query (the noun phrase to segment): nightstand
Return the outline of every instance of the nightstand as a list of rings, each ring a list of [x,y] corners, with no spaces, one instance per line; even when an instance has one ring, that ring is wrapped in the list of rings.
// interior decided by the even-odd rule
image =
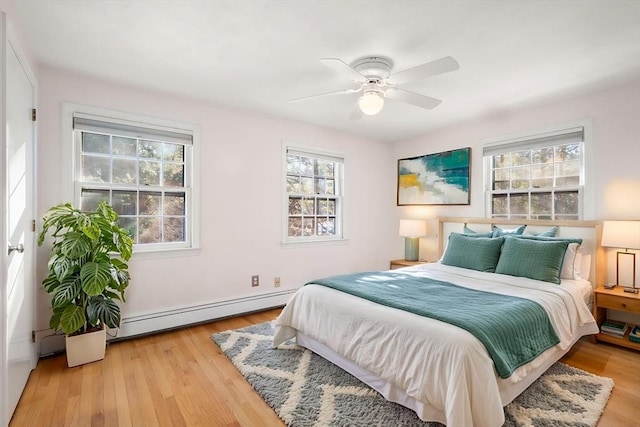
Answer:
[[[423,261],[409,261],[402,259],[399,259],[395,260],[391,260],[390,263],[390,269],[392,270],[400,268],[413,266],[423,264],[427,262]]]
[[[603,287],[598,287],[595,291],[594,295],[595,299],[593,309],[594,316],[599,326],[606,318],[606,313],[607,309],[612,310],[628,312],[640,314],[640,294],[625,293],[623,287],[618,286],[612,289],[606,289]],[[595,342],[602,341],[618,345],[637,350],[640,350],[640,343],[631,342],[626,335],[622,338],[601,333],[594,335]]]

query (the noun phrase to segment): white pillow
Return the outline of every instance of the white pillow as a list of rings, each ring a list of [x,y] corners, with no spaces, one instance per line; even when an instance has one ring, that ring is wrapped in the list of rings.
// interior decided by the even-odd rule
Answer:
[[[563,262],[561,271],[560,276],[561,279],[571,279],[571,280],[580,278],[580,272],[581,254],[579,254],[578,250],[580,246],[578,243],[570,243],[567,248]]]

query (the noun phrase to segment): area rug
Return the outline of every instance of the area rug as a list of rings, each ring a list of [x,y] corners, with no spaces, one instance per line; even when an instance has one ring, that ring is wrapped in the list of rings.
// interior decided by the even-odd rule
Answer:
[[[240,329],[214,334],[211,339],[216,343],[262,398],[288,426],[296,427],[327,426],[414,426],[435,427],[442,424],[421,421],[414,412],[400,405],[385,400],[379,393],[335,365],[290,341],[281,345],[277,349],[272,349],[273,325],[268,322]],[[516,399],[505,408],[505,426],[556,426],[595,427],[613,388],[613,381],[609,378],[600,377],[558,362]]]

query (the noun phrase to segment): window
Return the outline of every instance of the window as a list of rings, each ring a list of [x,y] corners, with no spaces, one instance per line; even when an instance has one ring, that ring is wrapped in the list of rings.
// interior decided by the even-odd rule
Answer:
[[[286,147],[286,172],[285,176],[286,200],[286,232],[285,241],[291,242],[300,241],[325,240],[342,239],[342,195],[343,159],[337,156]]]
[[[193,247],[192,198],[193,185],[192,181],[193,131],[90,115],[74,112],[73,120],[75,160],[74,181],[75,205],[84,210],[94,210],[100,200],[107,200],[118,214],[120,225],[131,233],[137,250],[146,250],[188,248]]]
[[[491,217],[510,218],[577,220],[582,217],[582,190],[584,183],[584,128],[580,127],[541,135],[500,142],[485,146],[483,151],[488,187],[487,191],[488,209]]]

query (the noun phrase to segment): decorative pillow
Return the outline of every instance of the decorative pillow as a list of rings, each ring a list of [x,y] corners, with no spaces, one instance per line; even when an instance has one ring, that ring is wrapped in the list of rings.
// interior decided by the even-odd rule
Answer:
[[[581,238],[548,237],[540,235],[513,235],[514,238],[542,241],[548,241],[555,242],[553,241],[567,242],[568,244],[567,250],[564,258],[560,275],[561,279],[580,279],[580,263],[581,261],[578,256],[578,250],[583,241]]]
[[[449,234],[449,240],[446,251],[442,259],[442,264],[470,269],[486,272],[494,272],[500,256],[500,251],[505,238],[472,237],[468,235],[456,233]]]
[[[536,236],[547,237],[554,237],[557,235],[559,228],[558,226],[554,226],[548,230],[541,233],[536,234]]]
[[[479,233],[469,228],[465,225],[463,229],[463,233],[466,235],[474,237],[493,237],[493,232],[481,233]]]
[[[523,225],[514,229],[503,229],[499,227],[495,226],[493,226],[492,238],[493,237],[497,237],[509,235],[522,235],[527,225]]]
[[[548,241],[532,239],[525,239],[509,236],[507,236],[495,271],[496,273],[528,278],[558,284],[560,283],[560,274],[563,262],[569,243],[565,241]]]

